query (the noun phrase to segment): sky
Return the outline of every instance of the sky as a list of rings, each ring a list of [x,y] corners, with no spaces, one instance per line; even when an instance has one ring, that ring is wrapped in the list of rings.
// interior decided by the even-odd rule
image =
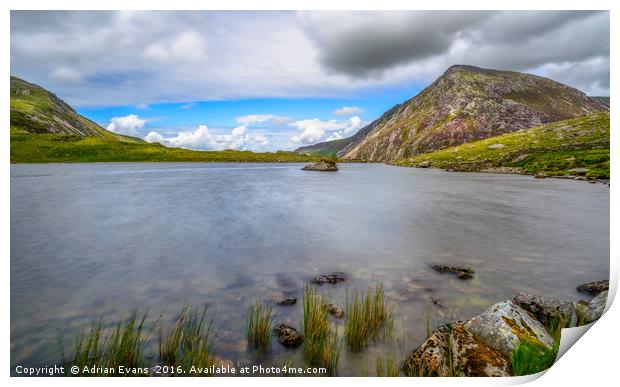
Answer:
[[[290,150],[313,143],[350,136],[394,105],[414,96],[453,64],[468,64],[487,68],[521,71],[544,76],[579,89],[590,95],[608,96],[610,76],[610,20],[608,11],[393,11],[387,12],[301,11],[11,11],[11,74],[45,87],[106,129],[170,146],[206,150],[236,149],[258,151]]]

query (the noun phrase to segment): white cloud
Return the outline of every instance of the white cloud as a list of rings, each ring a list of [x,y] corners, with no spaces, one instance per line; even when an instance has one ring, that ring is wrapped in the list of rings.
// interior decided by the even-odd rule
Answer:
[[[168,40],[163,41],[159,41],[152,43],[145,48],[144,54],[147,58],[162,62],[171,62],[175,61],[188,62],[197,62],[205,60],[207,56],[207,47],[206,43],[198,32],[189,30],[179,34]]]
[[[288,117],[281,116],[277,116],[272,114],[253,114],[239,117],[235,120],[241,124],[251,125],[254,124],[261,124],[270,123],[276,125],[282,125],[287,124],[294,121],[294,120]]]
[[[345,121],[312,119],[295,121],[289,124],[300,131],[294,135],[289,139],[294,143],[309,144],[327,140],[328,139],[336,139],[344,137],[359,129],[364,125],[358,116],[354,116]],[[329,137],[325,138],[328,133]]]
[[[138,130],[143,128],[146,120],[141,118],[133,114],[122,117],[113,117],[110,123],[106,129],[112,132],[129,135],[134,135],[134,136],[138,134]]]
[[[68,67],[61,67],[55,69],[49,74],[49,78],[54,82],[63,83],[65,82],[70,83],[74,83],[82,81],[82,76],[80,72],[72,68]]]
[[[196,103],[192,102],[188,103],[187,103],[181,106],[181,109],[185,110],[190,109],[196,106]]]
[[[362,113],[364,111],[362,108],[351,106],[344,106],[344,107],[334,110],[333,113],[334,115],[345,116],[350,116]]]
[[[194,131],[183,131],[171,137],[164,137],[159,132],[152,131],[146,135],[145,140],[149,142],[158,142],[167,146],[200,150],[219,150],[230,149],[241,150],[266,151],[270,143],[269,137],[265,134],[260,132],[254,133],[250,133],[246,125],[242,125],[233,129],[229,134],[219,134],[212,131],[205,125],[199,125]]]

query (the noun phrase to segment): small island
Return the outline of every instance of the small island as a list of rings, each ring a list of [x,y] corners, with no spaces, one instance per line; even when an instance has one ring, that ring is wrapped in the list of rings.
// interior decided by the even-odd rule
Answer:
[[[312,164],[309,164],[303,167],[302,170],[316,171],[333,172],[338,171],[338,168],[335,160],[322,160]]]

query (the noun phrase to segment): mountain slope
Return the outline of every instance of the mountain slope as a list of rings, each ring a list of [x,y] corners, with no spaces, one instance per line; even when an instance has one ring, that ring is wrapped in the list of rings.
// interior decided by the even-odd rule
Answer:
[[[168,161],[227,162],[231,161],[256,162],[305,162],[318,160],[318,156],[306,156],[290,152],[260,153],[230,150],[222,151],[199,151],[166,147],[160,144],[151,144],[137,138],[117,134],[106,130],[90,120],[80,115],[71,107],[52,93],[38,86],[15,77],[11,77],[10,124],[10,155],[12,163],[79,162]]]
[[[416,155],[547,123],[608,110],[606,105],[590,98],[578,90],[548,79],[524,73],[484,69],[471,66],[457,65],[451,67],[433,83],[413,98],[394,107],[378,120],[361,130],[362,134],[345,140],[337,155],[346,159],[390,162]],[[320,147],[329,146],[324,143]]]
[[[510,172],[517,172],[529,174],[539,173],[551,176],[574,175],[573,168],[586,168],[582,173],[591,178],[609,178],[610,158],[610,116],[608,112],[601,112],[595,114],[551,123],[457,146],[400,160],[396,164],[406,166],[434,167],[460,171],[474,171],[503,168]]]
[[[10,124],[12,131],[25,132],[36,134],[48,134],[71,135],[104,138],[110,140],[137,142],[144,142],[140,139],[117,134],[106,130],[87,118],[80,115],[71,107],[54,94],[37,85],[25,81],[16,77],[11,76],[10,88],[11,96]]]

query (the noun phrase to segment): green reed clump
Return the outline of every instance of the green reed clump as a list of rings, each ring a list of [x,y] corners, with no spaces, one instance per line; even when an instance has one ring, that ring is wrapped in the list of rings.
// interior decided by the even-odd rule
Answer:
[[[272,310],[272,306],[263,307],[258,299],[254,305],[251,305],[248,309],[248,313],[246,335],[249,344],[254,348],[263,353],[267,352],[270,346],[271,342]]]
[[[351,298],[347,295],[346,308],[346,317],[344,334],[348,347],[353,351],[359,351],[365,347],[370,339],[375,337],[380,328],[387,322],[388,327],[392,325],[390,322],[393,318],[391,313],[384,299],[384,292],[381,284],[377,284],[375,288],[371,288],[364,294],[355,292]]]
[[[182,310],[176,317],[172,326],[165,331],[163,321],[160,322],[159,339],[159,359],[162,364],[169,366],[180,366],[184,369],[188,369],[192,366],[208,368],[215,363],[215,357],[213,319],[207,319],[207,304],[200,313],[197,309],[191,309],[186,306]]]
[[[305,289],[303,299],[303,331],[304,335],[303,348],[304,357],[308,363],[313,366],[326,367],[330,374],[335,374],[337,370],[340,353],[340,346],[338,342],[337,331],[331,324],[328,317],[328,311],[325,307],[327,300],[324,294],[319,295],[318,291],[307,286]]]
[[[150,335],[145,329],[146,312],[140,319],[135,311],[126,322],[117,322],[110,335],[105,335],[104,321],[94,322],[88,331],[84,332],[76,338],[73,357],[66,359],[62,350],[63,363],[78,366],[80,371],[87,367],[94,367],[116,368],[121,365],[130,368],[142,367],[144,363],[143,351]]]
[[[528,341],[522,341],[513,352],[511,359],[512,370],[514,376],[518,376],[534,374],[546,370],[552,366],[557,356],[559,347],[559,341],[555,341],[553,347],[550,349],[539,343]]]

